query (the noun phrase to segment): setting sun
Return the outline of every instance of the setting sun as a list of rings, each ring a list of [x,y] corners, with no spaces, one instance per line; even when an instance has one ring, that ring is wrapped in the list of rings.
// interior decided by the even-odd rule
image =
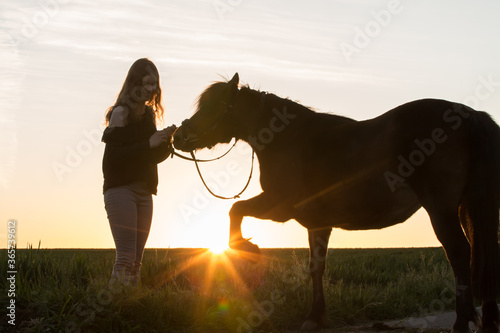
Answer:
[[[222,243],[220,244],[215,244],[209,247],[208,249],[212,254],[217,255],[222,254],[226,251],[230,249],[229,248],[226,243]]]
[[[185,239],[186,244],[188,247],[208,249],[212,254],[219,254],[230,248],[228,248],[229,238],[229,220],[226,216],[229,208],[225,207],[211,207],[211,209],[203,212],[198,219],[194,219],[186,229],[184,233],[179,236],[180,239]],[[189,244],[187,241],[189,238]]]

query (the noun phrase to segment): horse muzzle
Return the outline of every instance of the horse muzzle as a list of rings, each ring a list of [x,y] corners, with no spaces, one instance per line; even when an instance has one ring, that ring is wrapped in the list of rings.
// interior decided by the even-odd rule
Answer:
[[[195,143],[199,140],[195,134],[190,132],[185,126],[180,126],[176,131],[173,136],[173,139],[174,147],[179,150],[186,152],[192,151],[194,148]]]

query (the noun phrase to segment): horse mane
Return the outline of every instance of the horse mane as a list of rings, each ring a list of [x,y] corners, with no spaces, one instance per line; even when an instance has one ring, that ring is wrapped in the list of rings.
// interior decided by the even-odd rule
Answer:
[[[316,109],[312,107],[306,106],[300,103],[300,101],[292,100],[288,97],[284,98],[276,95],[272,93],[267,93],[268,96],[278,101],[285,101],[291,107],[296,110],[300,110],[301,113],[307,114],[307,113],[319,115],[327,117],[335,117],[338,121],[343,122],[356,122],[351,118],[331,113],[320,112]],[[195,113],[199,111],[202,105],[212,98],[212,96],[216,96],[220,94],[227,86],[230,79],[224,78],[225,81],[218,81],[214,82],[205,89],[198,97],[196,101],[196,108]],[[263,92],[259,89],[250,88],[249,84],[243,84],[239,87],[241,91],[249,91],[255,93],[261,93]]]
[[[348,122],[355,122],[356,120],[345,116],[339,115],[329,112],[323,112],[313,107],[304,105],[298,100],[293,100],[288,97],[281,97],[276,95],[272,93],[266,93],[270,96],[273,96],[275,99],[285,101],[290,105],[296,107],[309,111],[314,114],[316,114],[336,117],[338,120],[342,120]],[[255,89],[251,88],[248,84],[245,84],[240,86],[241,89],[246,89],[260,93],[263,92],[259,89]]]
[[[196,108],[194,113],[196,113],[200,110],[201,106],[209,100],[212,96],[217,95],[221,92],[226,88],[228,82],[226,81],[216,81],[218,82],[214,82],[205,89],[198,97],[195,102]]]

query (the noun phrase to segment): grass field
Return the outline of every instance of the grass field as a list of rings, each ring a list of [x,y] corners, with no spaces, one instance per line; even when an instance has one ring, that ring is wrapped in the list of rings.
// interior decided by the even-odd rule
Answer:
[[[256,264],[251,264],[231,252],[218,256],[201,249],[146,249],[142,271],[142,286],[120,289],[108,287],[108,282],[114,259],[114,250],[83,250],[17,249],[16,254],[16,332],[282,332],[299,328],[308,310],[312,295],[310,279],[307,269],[308,249],[262,249],[263,258]],[[454,290],[451,270],[441,247],[416,249],[330,249],[324,283],[330,325],[334,327],[362,324],[366,322],[426,315],[426,313],[454,309]],[[7,267],[6,250],[1,250],[1,268]],[[1,279],[1,290],[9,290],[7,279]],[[9,328],[4,315],[0,327]]]

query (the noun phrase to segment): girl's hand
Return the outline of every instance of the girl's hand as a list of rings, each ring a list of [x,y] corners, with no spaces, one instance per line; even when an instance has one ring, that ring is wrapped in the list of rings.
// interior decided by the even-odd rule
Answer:
[[[158,131],[155,133],[150,137],[149,142],[150,148],[155,148],[159,146],[164,143],[168,143],[170,142],[170,138],[164,130],[160,130],[162,131]]]
[[[163,131],[171,138],[172,136],[175,132],[177,128],[176,125],[172,125],[162,130]]]

